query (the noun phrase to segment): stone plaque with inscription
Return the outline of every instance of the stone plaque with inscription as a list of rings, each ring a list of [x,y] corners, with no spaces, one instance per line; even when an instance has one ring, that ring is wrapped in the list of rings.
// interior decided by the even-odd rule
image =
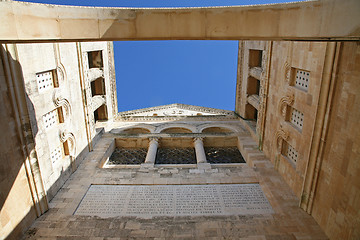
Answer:
[[[215,184],[211,185],[144,185],[140,186],[128,185],[91,185],[91,186],[75,212],[76,215],[84,215],[104,217],[133,216],[146,218],[156,216],[199,216],[222,215],[268,214],[274,213],[272,208],[265,196],[259,184]]]

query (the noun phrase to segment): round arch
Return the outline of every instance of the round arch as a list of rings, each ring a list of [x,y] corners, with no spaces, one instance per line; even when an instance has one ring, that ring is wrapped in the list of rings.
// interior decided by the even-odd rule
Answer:
[[[155,133],[195,133],[196,131],[196,127],[188,124],[166,124],[158,127],[155,131]],[[170,129],[167,131],[165,130]],[[177,131],[179,132],[176,132]]]
[[[201,133],[230,133],[232,132],[236,133],[243,132],[243,129],[239,126],[240,127],[226,125],[220,124],[206,124],[204,125],[198,126],[198,132]]]

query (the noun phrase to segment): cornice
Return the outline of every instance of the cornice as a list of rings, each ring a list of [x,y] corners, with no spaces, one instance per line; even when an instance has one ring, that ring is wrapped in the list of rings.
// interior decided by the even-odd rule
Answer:
[[[142,113],[147,113],[152,111],[167,110],[165,109],[177,108],[186,110],[197,111],[205,113],[215,114],[218,116],[230,116],[234,115],[232,111],[225,110],[213,108],[203,107],[191,105],[175,103],[175,104],[164,105],[160,106],[153,107],[134,110],[128,111],[126,111],[118,113],[118,118],[122,119],[130,116],[135,117],[134,115]],[[148,116],[135,116],[138,117],[144,117],[148,120]],[[183,116],[179,116],[179,117],[183,118],[184,117],[190,117],[185,115]],[[172,118],[176,118],[176,120],[178,116],[170,116]],[[157,117],[153,119],[157,119],[160,117]],[[168,117],[168,116],[164,116],[164,118]]]

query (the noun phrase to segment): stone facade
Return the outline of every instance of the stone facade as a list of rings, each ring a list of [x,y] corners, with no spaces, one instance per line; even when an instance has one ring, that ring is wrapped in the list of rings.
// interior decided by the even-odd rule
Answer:
[[[358,226],[356,213],[350,209],[356,208],[355,204],[359,190],[356,183],[360,181],[353,174],[358,168],[356,162],[358,158],[356,140],[360,135],[350,129],[357,120],[358,111],[352,106],[356,106],[356,96],[355,92],[359,92],[355,83],[360,76],[355,66],[359,66],[357,55],[358,43],[293,42],[271,42],[245,41],[239,43],[239,59],[236,112],[245,118],[243,122],[268,157],[299,199],[299,205],[316,219],[331,239],[347,239],[356,238]],[[262,63],[258,62],[259,68],[252,66],[252,54],[261,49]],[[248,85],[254,82],[254,77],[258,82],[257,92]]]
[[[21,219],[27,216],[34,219],[34,212],[39,216],[48,209],[48,203],[55,195],[68,178],[76,169],[95,144],[96,138],[95,120],[111,120],[115,116],[117,109],[116,89],[114,76],[112,43],[104,42],[96,43],[54,43],[2,45],[2,74],[4,106],[13,112],[2,119],[5,131],[16,131],[5,135],[10,136],[16,133],[18,137],[10,138],[15,140],[24,135],[18,144],[19,148],[16,152],[22,153],[23,157],[18,157],[6,154],[8,157],[2,158],[3,164],[3,171],[2,189],[6,189],[6,179],[12,179],[11,175],[17,176],[18,181],[28,179],[28,184],[22,183],[18,190],[16,184],[2,195],[1,228],[1,236],[7,236],[17,224],[16,219]],[[98,57],[103,66],[90,68],[87,56],[94,51],[100,54]],[[18,204],[19,199],[12,200],[11,195],[20,193],[23,192],[25,201]],[[100,94],[93,85],[94,81],[102,81]],[[28,210],[19,210],[19,215],[13,211],[15,205],[22,206]],[[93,78],[89,77],[91,69],[100,73]],[[10,143],[8,151],[15,149]],[[13,237],[20,233],[12,231]],[[19,224],[20,232],[24,230]],[[13,164],[14,161],[19,161],[19,164]],[[99,104],[97,97],[102,99]],[[5,126],[12,123],[12,127]],[[1,146],[7,146],[6,142]],[[102,114],[101,119],[97,116]],[[7,104],[9,100],[13,101]]]
[[[315,1],[257,6],[233,7],[161,9],[89,8],[35,4],[10,1],[0,1],[1,38],[0,77],[1,116],[0,213],[0,238],[19,239],[24,233],[27,238],[100,238],[109,237],[190,238],[305,239],[359,239],[359,181],[359,87],[360,65],[359,51],[360,5],[358,0],[321,0]],[[235,113],[226,111],[177,104],[117,114],[116,90],[112,43],[87,41],[130,40],[156,40],[194,39],[240,40],[236,106]],[[122,218],[101,219],[91,216],[83,217],[73,215],[90,186],[94,184],[152,185],[223,184],[259,184],[275,213],[254,216],[159,218],[154,219]],[[158,148],[185,148],[194,150],[196,162],[189,164],[155,164]],[[111,166],[107,161],[116,148],[145,149],[146,157],[140,165]],[[223,166],[207,162],[207,148],[227,148],[238,149],[246,162]],[[248,39],[265,41],[244,41]]]

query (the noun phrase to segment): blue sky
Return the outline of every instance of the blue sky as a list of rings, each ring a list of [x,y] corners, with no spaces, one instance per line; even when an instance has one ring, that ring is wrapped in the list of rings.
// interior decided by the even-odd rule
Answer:
[[[114,43],[115,65],[117,84],[118,105],[119,111],[123,111],[175,103],[181,103],[230,110],[235,110],[235,94],[237,65],[238,41],[120,41]],[[67,5],[115,7],[189,7],[242,5],[289,2],[282,0],[105,0],[101,1],[81,0],[29,0],[29,2],[45,3]]]

